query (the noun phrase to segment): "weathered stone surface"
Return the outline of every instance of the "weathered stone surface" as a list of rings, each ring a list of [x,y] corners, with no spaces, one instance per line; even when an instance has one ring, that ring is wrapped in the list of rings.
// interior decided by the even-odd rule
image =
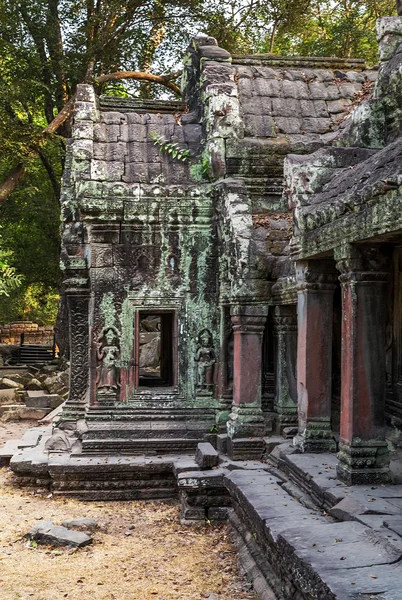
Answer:
[[[198,443],[197,448],[195,456],[195,460],[201,469],[211,469],[219,465],[219,456],[217,452],[210,443]]]
[[[70,530],[63,526],[59,526],[49,521],[40,521],[25,535],[28,539],[33,540],[40,544],[46,544],[54,546],[63,546],[82,547],[92,543],[92,538],[83,532]]]

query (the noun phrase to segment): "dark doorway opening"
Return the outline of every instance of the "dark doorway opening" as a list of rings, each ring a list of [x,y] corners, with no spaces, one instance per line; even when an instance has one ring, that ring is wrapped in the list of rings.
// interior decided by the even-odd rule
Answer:
[[[174,385],[174,353],[173,349],[174,325],[174,312],[153,313],[142,311],[139,314],[138,357],[138,387],[168,387]]]

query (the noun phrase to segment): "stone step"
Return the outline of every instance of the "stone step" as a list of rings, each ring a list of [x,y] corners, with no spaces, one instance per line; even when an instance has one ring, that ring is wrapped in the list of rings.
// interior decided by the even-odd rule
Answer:
[[[44,418],[51,409],[52,408],[45,408],[29,407],[22,404],[20,405],[13,405],[6,407],[0,407],[0,409],[4,409],[7,408],[8,410],[0,410],[0,414],[4,420],[13,421],[22,419],[31,420],[40,420]]]
[[[210,432],[211,426],[209,422],[205,423],[201,422],[185,422],[146,421],[142,422],[134,422],[122,425],[121,423],[109,423],[105,424],[93,423],[88,423],[88,430],[84,436],[84,440],[95,439],[133,439],[166,438],[181,438],[198,439]]]
[[[204,440],[197,438],[153,438],[123,439],[117,438],[101,439],[83,439],[82,448],[83,453],[108,454],[132,454],[139,455],[162,454],[185,453],[195,452],[198,443]]]
[[[83,501],[100,501],[104,500],[113,501],[155,500],[177,499],[177,489],[168,487],[166,488],[152,489],[133,489],[133,488],[125,490],[120,489],[112,490],[108,489],[100,490],[70,490],[66,491],[54,490],[53,495],[61,497],[71,497]]]
[[[87,420],[106,421],[113,419],[113,422],[120,421],[141,421],[154,420],[158,421],[162,420],[177,421],[195,420],[199,418],[205,421],[215,422],[216,410],[194,409],[180,409],[160,407],[148,409],[144,409],[139,407],[129,407],[112,407],[99,409],[93,408],[89,409],[86,416]]]

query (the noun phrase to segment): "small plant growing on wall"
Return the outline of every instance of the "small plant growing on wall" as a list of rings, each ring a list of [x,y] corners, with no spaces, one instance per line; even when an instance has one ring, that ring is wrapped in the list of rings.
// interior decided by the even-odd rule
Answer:
[[[171,155],[173,159],[183,162],[189,162],[191,158],[191,153],[189,149],[182,148],[176,143],[169,142],[165,140],[157,134],[152,132],[148,135],[153,139],[154,145],[159,147],[161,151],[165,152]]]

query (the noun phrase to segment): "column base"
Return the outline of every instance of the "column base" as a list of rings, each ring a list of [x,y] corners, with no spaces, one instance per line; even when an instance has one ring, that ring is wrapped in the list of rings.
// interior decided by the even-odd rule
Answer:
[[[263,438],[238,438],[232,439],[228,436],[227,441],[227,454],[231,460],[260,460],[264,454],[265,448],[265,444]]]
[[[339,447],[337,471],[338,478],[348,485],[361,485],[391,483],[393,482],[393,477],[389,467],[390,457],[388,448],[385,441],[361,441],[356,440],[349,444],[340,441]]]
[[[290,406],[292,407],[275,406],[274,409],[276,411],[274,429],[274,433],[277,435],[281,435],[284,429],[290,427],[298,427],[298,419],[297,406]]]
[[[261,407],[242,405],[237,406],[233,406],[227,422],[227,431],[229,439],[241,438],[264,437],[265,433],[265,423]]]
[[[329,419],[323,419],[321,420],[308,421],[305,431],[294,438],[294,444],[300,447],[303,452],[321,453],[322,452],[336,452],[336,443],[333,437],[330,421]]]

